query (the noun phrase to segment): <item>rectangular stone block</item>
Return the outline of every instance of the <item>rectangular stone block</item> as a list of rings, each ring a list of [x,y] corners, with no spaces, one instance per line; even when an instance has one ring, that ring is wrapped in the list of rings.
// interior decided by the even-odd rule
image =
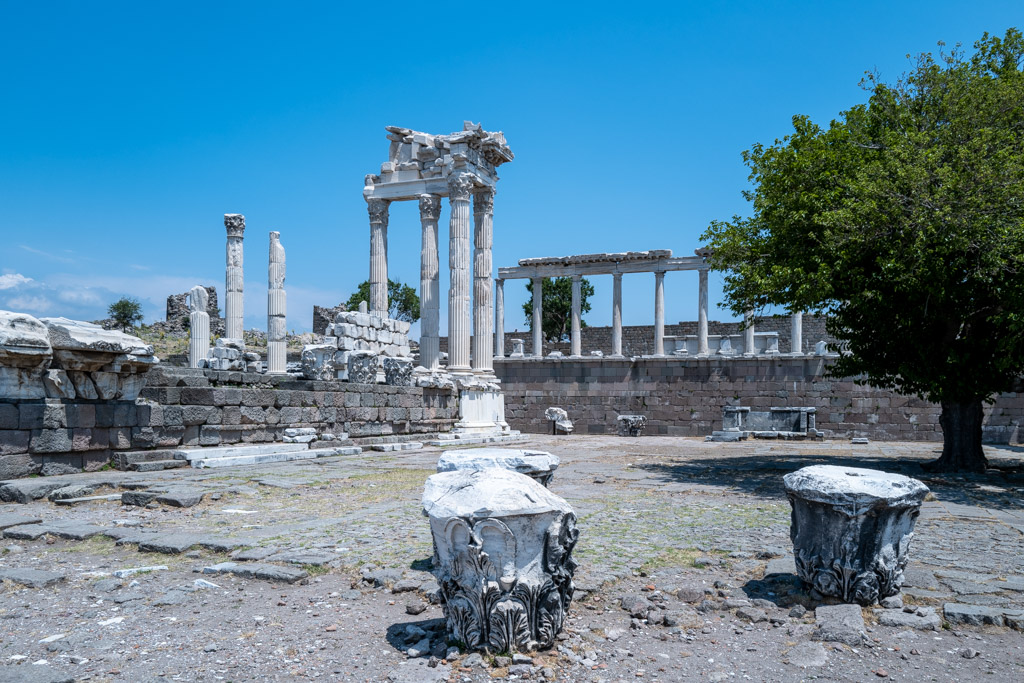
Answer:
[[[44,404],[38,403],[23,403],[18,406],[19,412],[19,421],[18,428],[31,430],[43,428],[43,419],[45,408]]]
[[[18,429],[20,420],[19,411],[17,405],[5,403],[0,403],[0,430]]]
[[[29,447],[30,452],[35,453],[58,453],[69,452],[73,450],[72,436],[73,438],[72,430],[64,429],[44,429],[42,430],[32,430],[32,434]]]
[[[119,402],[115,404],[114,411],[113,426],[122,426],[133,427],[138,425],[136,407],[134,403]]]
[[[206,405],[208,406],[216,404],[214,397],[215,390],[211,388],[181,388],[181,402],[184,406],[185,404],[196,405]]]
[[[2,429],[0,432],[0,456],[25,453],[28,452],[31,433],[29,430],[7,429]]]
[[[116,427],[108,429],[108,442],[110,447],[117,450],[124,450],[132,447],[132,428],[128,427]]]

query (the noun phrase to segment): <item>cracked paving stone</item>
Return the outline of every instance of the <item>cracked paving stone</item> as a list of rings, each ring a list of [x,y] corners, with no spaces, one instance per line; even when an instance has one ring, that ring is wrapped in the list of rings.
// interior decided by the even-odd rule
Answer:
[[[11,527],[32,524],[37,524],[42,522],[42,517],[28,516],[15,513],[9,514],[0,514],[0,530]]]
[[[65,580],[66,576],[60,573],[33,569],[0,569],[0,580],[8,580],[25,586],[31,588],[41,588],[51,586]]]
[[[141,552],[156,552],[166,554],[180,554],[199,544],[204,537],[196,534],[186,533],[166,533],[153,536],[140,541],[137,548]]]
[[[175,507],[184,508],[192,507],[200,503],[207,492],[191,489],[176,491],[170,491],[157,496],[155,502]]]
[[[337,558],[336,554],[331,553],[311,551],[286,551],[264,558],[268,561],[277,562],[286,562],[291,564],[310,565],[323,565]]]
[[[288,567],[283,567],[275,565],[256,563],[245,563],[225,562],[203,568],[202,573],[207,574],[232,574],[241,578],[254,578],[272,581],[281,581],[292,583],[308,577],[308,573],[304,570]]]

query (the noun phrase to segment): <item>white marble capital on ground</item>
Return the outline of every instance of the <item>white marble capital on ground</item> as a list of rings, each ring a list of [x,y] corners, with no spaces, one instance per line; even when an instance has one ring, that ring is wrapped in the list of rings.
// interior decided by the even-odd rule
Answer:
[[[420,364],[429,370],[436,370],[439,366],[439,315],[440,311],[439,288],[439,256],[438,225],[441,209],[441,197],[437,195],[425,194],[419,196],[419,206],[422,231],[420,296],[421,300],[421,321]]]
[[[226,257],[225,315],[226,321],[226,337],[242,339],[244,330],[243,315],[243,242],[245,227],[245,216],[240,214],[224,214],[224,223],[227,234]]]
[[[388,310],[388,293],[387,232],[389,216],[389,201],[375,198],[369,198],[367,204],[371,230],[370,249],[370,267],[369,271],[370,293],[369,310],[381,312],[386,315]]]

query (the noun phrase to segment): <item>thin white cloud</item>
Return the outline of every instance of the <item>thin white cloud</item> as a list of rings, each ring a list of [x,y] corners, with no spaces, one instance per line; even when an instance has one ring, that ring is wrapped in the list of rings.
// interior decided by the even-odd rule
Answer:
[[[10,273],[6,274],[0,275],[0,290],[13,289],[33,281],[32,278],[29,278],[19,273]]]
[[[103,301],[97,292],[89,289],[68,289],[59,291],[57,296],[62,301],[70,303],[86,305],[101,305]]]
[[[20,248],[30,253],[36,254],[55,261],[66,263],[74,263],[76,259],[58,255],[38,249],[22,244]],[[67,253],[74,253],[69,250],[63,250]]]
[[[54,310],[54,302],[44,296],[32,295],[20,295],[7,300],[5,304],[8,310],[33,314],[43,314]]]
[[[135,264],[130,265],[130,269],[141,271],[147,271],[151,270],[151,268],[147,266]]]

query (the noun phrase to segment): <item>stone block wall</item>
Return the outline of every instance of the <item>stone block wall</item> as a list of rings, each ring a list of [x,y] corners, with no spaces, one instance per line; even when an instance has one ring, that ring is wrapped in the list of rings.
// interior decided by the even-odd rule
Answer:
[[[624,356],[650,355],[654,348],[654,325],[641,326],[624,326],[622,347]],[[608,326],[596,327],[584,327],[581,331],[581,347],[583,355],[589,355],[592,350],[599,350],[607,356],[612,352],[612,328]],[[789,316],[769,316],[755,318],[755,332],[778,332],[779,350],[787,353],[791,347],[791,324]],[[836,341],[825,332],[825,318],[805,315],[802,320],[804,350],[813,349],[814,343],[823,340],[832,342]],[[709,321],[709,335],[730,335],[743,334],[739,322]],[[665,335],[670,336],[697,335],[697,321],[689,321],[665,325]],[[512,338],[524,339],[526,354],[532,353],[532,336],[529,330],[505,333],[505,354],[512,352]],[[544,343],[544,355],[557,350],[566,355],[570,354],[570,342]],[[447,352],[448,346],[447,336],[440,339],[440,351]]]
[[[358,384],[338,381],[312,381],[283,376],[184,368],[156,367],[147,376],[147,382],[137,402],[119,401],[44,399],[15,401],[0,400],[0,481],[34,474],[96,469],[108,463],[115,451],[281,441],[286,427],[312,427],[319,433],[348,434],[352,437],[448,432],[458,418],[458,395],[450,390]]]
[[[938,405],[871,387],[857,385],[851,378],[833,379],[825,378],[827,359],[809,356],[795,358],[760,359],[691,359],[665,358],[636,360],[602,358],[522,360],[495,360],[495,370],[505,392],[506,418],[512,428],[534,433],[549,433],[551,424],[544,418],[544,410],[552,405],[566,409],[579,434],[615,434],[618,414],[637,413],[648,417],[647,435],[704,436],[721,427],[723,406],[746,406],[758,411],[776,407],[817,407],[817,427],[831,438],[867,437],[876,440],[942,441]],[[1021,443],[1024,438],[1024,384],[1014,393],[1001,394],[993,405],[986,406],[985,441],[991,443]]]

